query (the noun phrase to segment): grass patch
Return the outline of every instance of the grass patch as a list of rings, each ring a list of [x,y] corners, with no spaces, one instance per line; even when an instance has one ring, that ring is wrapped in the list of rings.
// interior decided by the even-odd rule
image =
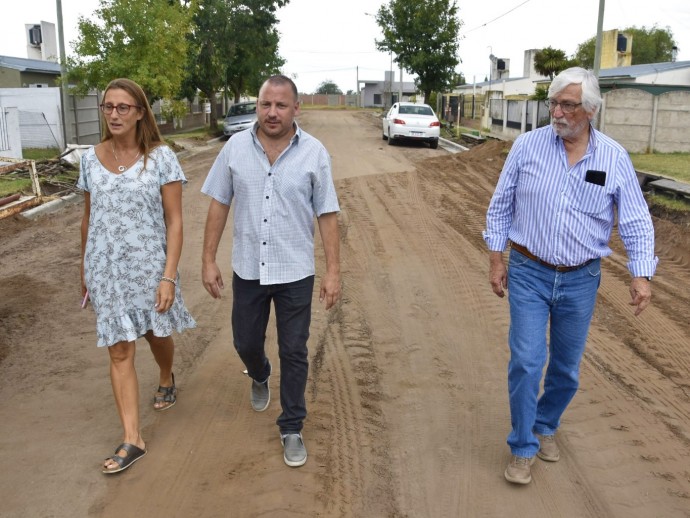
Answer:
[[[630,156],[636,170],[661,175],[680,181],[690,183],[690,170],[687,165],[690,158],[690,153],[654,153],[652,154],[631,154]]]
[[[53,159],[58,157],[60,153],[57,148],[26,148],[22,150],[23,158],[29,160],[36,160]]]
[[[16,193],[32,194],[32,185],[30,179],[14,179],[10,180],[0,179],[0,198],[6,197]]]

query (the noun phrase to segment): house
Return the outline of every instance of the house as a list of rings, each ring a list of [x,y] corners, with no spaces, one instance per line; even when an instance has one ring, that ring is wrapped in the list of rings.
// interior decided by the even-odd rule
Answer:
[[[360,106],[365,107],[379,107],[383,108],[392,106],[393,103],[400,101],[408,101],[414,97],[419,100],[420,96],[417,92],[414,82],[396,81],[394,78],[395,73],[387,70],[383,81],[373,80],[359,80],[359,83],[364,85],[360,90]],[[402,90],[402,99],[399,99],[401,90]]]
[[[603,33],[602,44],[601,67],[599,71],[600,86],[602,93],[617,88],[633,88],[641,89],[657,94],[672,90],[690,89],[690,61],[676,61],[639,65],[632,65],[632,35],[612,29]],[[501,60],[491,55],[492,65],[490,81],[459,86],[452,91],[457,94],[487,96],[491,99],[507,99],[526,98],[533,95],[537,86],[549,87],[550,80],[536,71],[534,67],[534,58],[539,49],[525,50],[523,73],[522,77],[509,78],[509,60]],[[502,62],[504,67],[499,67]]]
[[[61,68],[59,63],[35,59],[20,58],[0,55],[0,88],[48,87],[55,87],[59,85],[59,80],[61,73]]]

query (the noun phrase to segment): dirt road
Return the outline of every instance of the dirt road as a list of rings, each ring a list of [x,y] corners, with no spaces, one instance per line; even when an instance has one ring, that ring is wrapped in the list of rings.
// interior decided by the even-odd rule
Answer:
[[[322,140],[332,155],[341,206],[343,301],[332,311],[324,312],[315,295],[307,399],[310,413],[303,433],[310,454],[306,466],[295,470],[284,466],[275,421],[280,409],[274,401],[265,413],[254,413],[249,406],[249,382],[232,347],[229,320],[232,294],[228,288],[222,301],[213,301],[200,286],[200,258],[207,199],[198,192],[220,144],[200,147],[181,161],[190,182],[184,191],[185,245],[180,268],[185,299],[199,328],[177,337],[176,378],[180,387],[179,402],[173,410],[157,415],[149,404],[157,382],[154,363],[143,342],[137,359],[147,457],[119,476],[106,477],[99,472],[100,463],[120,441],[120,429],[109,384],[107,353],[96,347],[93,311],[78,309],[80,205],[32,222],[19,218],[0,221],[0,407],[1,437],[0,514],[5,517],[462,517],[690,517],[690,229],[655,218],[660,269],[654,280],[653,306],[635,319],[629,300],[625,253],[616,237],[613,256],[603,261],[603,282],[582,371],[580,391],[564,417],[560,432],[561,462],[534,464],[534,482],[525,488],[507,484],[502,474],[510,453],[504,441],[510,425],[506,390],[508,303],[492,294],[487,280],[488,262],[481,235],[485,211],[505,157],[506,145],[493,141],[458,155],[416,146],[387,146],[376,119],[365,113],[308,111],[299,118],[304,128]],[[219,254],[226,281],[231,280],[229,231]],[[267,336],[272,364],[278,365],[273,325]],[[325,264],[317,242],[317,276]],[[274,374],[271,387],[277,391],[279,373]]]

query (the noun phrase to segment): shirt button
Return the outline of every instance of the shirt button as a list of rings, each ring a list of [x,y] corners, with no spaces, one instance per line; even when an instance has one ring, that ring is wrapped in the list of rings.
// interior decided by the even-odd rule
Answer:
[[[267,222],[267,219],[264,219],[263,222]]]
[[[261,265],[262,266],[264,266],[266,264],[262,262]]]
[[[266,196],[266,199],[269,199],[269,196]]]
[[[273,174],[269,172],[268,175],[269,176],[271,176]]]
[[[266,245],[266,242],[265,241],[261,244]]]

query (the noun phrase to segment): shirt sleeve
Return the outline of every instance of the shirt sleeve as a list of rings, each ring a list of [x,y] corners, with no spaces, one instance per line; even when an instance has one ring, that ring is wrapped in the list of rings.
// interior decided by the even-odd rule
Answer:
[[[501,173],[487,212],[486,221],[486,228],[482,235],[489,250],[502,252],[506,249],[513,216],[516,189],[519,175],[520,161],[520,138],[518,138],[512,146]]]
[[[154,163],[158,173],[159,181],[159,185],[164,185],[171,182],[180,181],[184,184],[188,182],[183,172],[176,155],[167,145],[160,145],[154,151],[150,159]]]
[[[320,147],[317,173],[313,181],[313,210],[317,217],[328,213],[340,211],[337,195],[333,181],[330,156],[324,147]]]
[[[622,153],[617,163],[618,173],[621,180],[614,195],[618,211],[618,231],[628,256],[627,266],[633,277],[650,277],[654,275],[659,258],[654,255],[654,227],[648,207],[643,195],[633,166],[627,153]]]
[[[213,198],[224,205],[230,206],[234,193],[232,177],[229,166],[229,161],[230,145],[233,139],[230,139],[221,150],[213,164],[202,187],[201,192]]]

